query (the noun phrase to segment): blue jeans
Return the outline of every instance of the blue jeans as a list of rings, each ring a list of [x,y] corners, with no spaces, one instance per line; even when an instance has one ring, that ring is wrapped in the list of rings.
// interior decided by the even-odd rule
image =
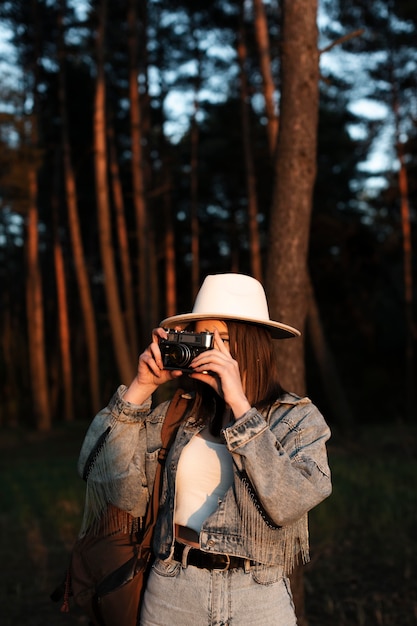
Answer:
[[[243,568],[226,571],[200,569],[190,565],[184,568],[178,562],[157,560],[153,566],[149,577],[141,611],[140,626],[230,626],[297,626],[293,601],[288,580],[284,577],[271,584],[262,584],[255,581],[251,571],[245,572]]]

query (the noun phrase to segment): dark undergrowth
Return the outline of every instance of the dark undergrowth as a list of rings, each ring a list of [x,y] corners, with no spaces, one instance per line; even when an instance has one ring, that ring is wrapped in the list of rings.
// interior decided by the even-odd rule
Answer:
[[[363,428],[359,438],[343,442],[335,436],[328,447],[333,476],[333,495],[310,514],[311,562],[304,568],[305,602],[309,626],[417,626],[417,438],[415,428],[393,427]],[[2,566],[0,570],[0,621],[3,626],[71,626],[87,624],[85,617],[73,606],[69,614],[60,614],[59,605],[51,602],[48,595],[63,578],[70,550],[81,521],[84,486],[76,472],[76,459],[87,424],[72,424],[56,428],[53,433],[46,435],[17,431],[0,431],[0,545]]]

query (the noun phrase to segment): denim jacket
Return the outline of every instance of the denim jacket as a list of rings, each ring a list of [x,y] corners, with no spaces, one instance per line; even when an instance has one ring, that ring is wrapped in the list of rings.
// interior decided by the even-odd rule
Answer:
[[[223,429],[226,445],[233,458],[233,483],[216,509],[204,522],[200,534],[200,548],[205,551],[240,556],[257,562],[262,583],[290,572],[300,553],[303,561],[308,561],[308,541],[307,512],[331,494],[331,481],[326,449],[330,431],[320,412],[308,398],[285,392],[265,413],[253,408]],[[151,399],[139,406],[123,401],[125,387],[121,385],[107,407],[99,412],[91,424],[82,446],[78,466],[81,476],[93,457],[94,462],[88,475],[85,526],[93,516],[97,516],[108,501],[137,519],[143,517],[153,484],[160,442],[160,432],[169,402],[165,402],[151,409]],[[192,437],[199,433],[205,425],[190,411],[182,423],[168,457],[164,475],[159,514],[154,536],[154,551],[159,558],[169,560],[172,555],[174,537],[173,526],[176,473],[180,454]],[[100,438],[109,427],[109,433],[104,446],[98,445]]]

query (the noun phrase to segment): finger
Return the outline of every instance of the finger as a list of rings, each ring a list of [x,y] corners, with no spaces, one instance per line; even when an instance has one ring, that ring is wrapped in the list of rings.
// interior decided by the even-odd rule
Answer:
[[[211,370],[215,367],[223,367],[229,364],[232,360],[228,352],[222,353],[218,349],[206,352],[199,355],[192,361],[191,366],[193,369],[197,369],[202,368],[207,370]]]
[[[220,335],[220,334],[217,328],[215,329],[214,330],[214,343],[218,350],[224,353],[230,354],[229,353],[229,351]]]
[[[152,341],[158,343],[159,343],[160,339],[166,339],[168,335],[167,331],[163,328],[159,327],[152,330]]]
[[[150,351],[152,357],[160,369],[163,369],[163,362],[161,353],[159,345],[159,343],[151,343],[149,347],[149,351]]]
[[[155,360],[160,368],[163,369],[163,362],[161,357],[161,353],[159,345],[161,339],[166,339],[168,334],[166,330],[161,327],[152,330],[152,342],[149,347],[152,353]]]
[[[149,352],[145,352],[142,356],[141,360],[152,373],[159,378],[161,375],[162,367],[162,363],[158,364],[158,360],[153,353],[151,349],[149,349]],[[160,356],[159,359],[161,361]]]

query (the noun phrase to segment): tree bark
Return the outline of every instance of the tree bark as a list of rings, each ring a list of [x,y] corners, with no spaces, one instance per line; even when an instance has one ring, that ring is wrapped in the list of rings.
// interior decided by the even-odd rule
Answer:
[[[304,331],[308,305],[307,288],[307,261],[313,189],[316,172],[316,151],[319,95],[318,91],[319,71],[319,55],[317,47],[317,0],[283,0],[283,21],[282,40],[280,130],[278,135],[274,185],[269,232],[268,265],[266,284],[272,318],[291,324]],[[280,341],[277,356],[281,380],[284,387],[304,396],[305,390],[304,342],[302,338]],[[302,569],[297,569],[292,578],[292,584],[298,621],[303,626],[307,623],[304,608],[303,581]]]
[[[52,200],[53,218],[53,235],[55,276],[57,293],[58,327],[63,392],[64,396],[64,419],[68,422],[73,421],[74,417],[72,364],[71,353],[70,328],[68,312],[67,286],[66,281],[64,257],[61,242],[59,237],[58,206],[57,193],[55,193]]]
[[[127,385],[134,375],[135,365],[127,340],[125,327],[120,302],[112,236],[108,188],[107,175],[107,165],[105,96],[106,88],[104,65],[104,37],[106,21],[106,0],[102,0],[99,11],[99,18],[96,43],[97,67],[96,89],[94,103],[94,148],[95,174],[100,246],[105,282],[105,289],[106,299],[115,357],[121,379]]]
[[[198,94],[196,89],[194,96],[193,114],[191,121],[190,140],[191,144],[190,169],[190,211],[191,233],[191,253],[192,257],[191,276],[192,298],[196,298],[200,283],[200,252],[198,206],[198,157],[199,135],[199,129],[197,117],[198,109]]]
[[[248,88],[246,72],[247,49],[246,47],[243,15],[244,7],[244,3],[242,1],[239,31],[238,50],[238,56],[240,71],[240,93],[243,149],[246,177],[248,209],[249,235],[251,266],[252,276],[262,283],[262,266],[258,222],[258,202],[257,198],[255,169],[253,159],[253,153],[250,129],[250,98],[248,92]]]
[[[400,210],[401,220],[403,253],[404,301],[405,336],[405,396],[406,404],[405,409],[406,417],[410,422],[414,419],[415,409],[415,395],[414,356],[414,347],[415,335],[413,313],[413,287],[412,254],[411,223],[408,193],[408,176],[403,151],[403,146],[400,139],[398,112],[397,108],[396,113],[397,135],[397,156],[400,166],[398,174],[398,181],[400,201]]]
[[[171,182],[171,175],[168,171],[169,165],[165,162],[165,169],[168,182],[167,187],[163,195],[164,220],[165,232],[164,245],[165,255],[165,290],[166,316],[174,316],[177,312],[176,285],[176,264],[175,241],[174,225],[172,217],[173,213],[171,198],[172,187]]]
[[[133,196],[133,200],[136,219],[139,275],[138,279],[139,301],[140,333],[139,341],[145,345],[151,328],[154,322],[149,316],[149,285],[148,276],[149,272],[147,239],[148,235],[147,212],[145,196],[145,175],[142,145],[143,141],[142,132],[142,118],[141,103],[139,95],[138,72],[138,44],[137,21],[137,10],[135,0],[129,0],[127,17],[128,23],[129,78],[130,124],[132,159],[131,157]]]
[[[138,350],[138,341],[136,327],[136,320],[133,283],[131,268],[131,258],[129,244],[128,232],[125,215],[125,209],[122,186],[120,176],[113,125],[109,121],[107,130],[109,145],[109,160],[111,180],[112,192],[116,217],[116,227],[119,249],[121,270],[125,308],[126,324],[128,331],[130,345]]]
[[[194,23],[191,15],[191,36],[197,69],[196,75],[193,81],[193,110],[190,125],[190,217],[191,239],[191,254],[192,258],[191,275],[192,300],[196,297],[198,291],[200,286],[200,232],[198,208],[199,206],[199,147],[200,137],[198,116],[199,108],[199,94],[201,82],[201,63],[200,52],[193,27]]]
[[[319,77],[316,22],[317,4],[309,0],[285,0],[283,4],[283,27],[281,79],[282,88],[280,116],[281,121],[277,147],[277,156],[275,164],[275,177],[269,233],[267,285],[271,310],[281,321],[291,323],[303,331],[305,323],[308,303],[306,285],[306,273],[313,188],[316,172],[316,155],[318,108],[318,81]],[[278,356],[283,384],[299,393],[305,393],[305,373],[303,340],[281,341]]]
[[[275,153],[278,131],[278,120],[277,107],[275,101],[275,87],[271,67],[271,60],[268,23],[263,0],[253,0],[255,15],[255,32],[262,78],[267,122],[267,132],[269,151],[272,157]]]
[[[31,2],[33,15],[34,31],[34,55],[35,61],[32,67],[33,85],[32,97],[33,101],[32,113],[29,120],[29,126],[28,137],[23,137],[23,145],[29,142],[29,160],[27,164],[28,186],[28,207],[26,227],[26,245],[27,279],[26,287],[27,303],[27,320],[29,351],[30,377],[32,389],[33,404],[36,426],[37,430],[45,432],[51,429],[51,416],[46,355],[44,320],[44,308],[41,271],[39,255],[39,217],[37,204],[38,200],[38,114],[38,83],[39,67],[35,60],[39,58],[40,38],[40,26],[36,0]]]
[[[32,388],[33,406],[37,431],[48,432],[51,427],[51,420],[45,347],[44,318],[44,311],[42,289],[42,280],[39,259],[39,249],[37,195],[37,182],[36,159],[33,159],[28,167],[29,189],[29,203],[27,219],[27,239],[26,243],[27,261],[27,315],[29,346],[30,378]]]
[[[93,301],[86,263],[79,216],[77,192],[74,169],[72,165],[67,108],[67,98],[63,25],[63,17],[66,13],[66,0],[61,0],[58,16],[59,47],[59,62],[60,70],[58,74],[59,80],[58,94],[60,106],[61,132],[65,193],[74,265],[80,300],[88,359],[88,366],[91,409],[93,414],[97,413],[101,405],[99,377],[99,362],[97,332]]]

